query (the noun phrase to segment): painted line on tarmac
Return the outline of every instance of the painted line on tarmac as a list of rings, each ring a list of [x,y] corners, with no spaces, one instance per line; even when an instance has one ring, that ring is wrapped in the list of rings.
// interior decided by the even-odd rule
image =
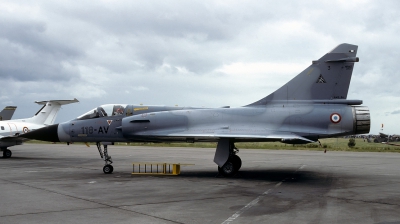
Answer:
[[[222,223],[223,224],[228,224],[230,223],[240,216],[241,214],[255,205],[271,191],[273,189],[269,189],[266,191],[261,195],[249,203],[234,214]],[[283,182],[283,180],[275,185],[275,188],[280,186]]]
[[[249,203],[234,214],[222,223],[223,224],[228,224],[235,220],[237,218],[244,212],[252,207],[256,204],[264,197],[269,193],[271,189],[269,189],[266,191],[261,195]]]
[[[229,224],[239,217],[240,215],[255,205],[271,191],[273,189],[269,189],[263,193],[255,199],[249,203],[223,222],[220,224]],[[275,185],[275,188],[279,187],[287,178],[285,178],[285,179]],[[293,173],[295,173],[307,166],[306,165],[302,165]]]

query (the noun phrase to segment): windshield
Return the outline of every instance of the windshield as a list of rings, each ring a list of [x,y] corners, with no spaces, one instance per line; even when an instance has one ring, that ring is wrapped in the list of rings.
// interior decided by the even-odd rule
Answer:
[[[102,105],[89,111],[78,117],[76,118],[79,120],[89,119],[101,117],[107,117],[120,115],[124,113],[126,105],[114,104],[108,104],[106,105]]]

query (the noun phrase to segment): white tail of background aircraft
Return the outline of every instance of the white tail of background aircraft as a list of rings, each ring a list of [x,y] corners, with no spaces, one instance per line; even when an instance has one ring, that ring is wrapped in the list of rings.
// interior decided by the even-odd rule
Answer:
[[[77,99],[73,99],[75,100],[60,100],[40,101],[35,101],[35,104],[36,103],[43,106],[33,117],[26,119],[22,119],[26,122],[37,124],[49,125],[54,124],[54,122],[61,107],[63,105],[79,102]]]

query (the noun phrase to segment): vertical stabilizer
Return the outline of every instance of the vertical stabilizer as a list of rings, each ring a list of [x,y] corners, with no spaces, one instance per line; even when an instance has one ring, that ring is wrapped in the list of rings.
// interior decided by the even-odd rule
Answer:
[[[10,120],[12,117],[17,107],[15,106],[6,106],[0,113],[0,121],[5,120]]]
[[[39,124],[49,125],[53,124],[62,105],[80,102],[76,99],[72,100],[58,100],[42,101],[38,101],[34,102],[36,103],[43,106],[35,115],[34,117],[25,120],[28,122]]]
[[[319,59],[320,60],[312,61],[311,65],[283,86],[271,94],[264,98],[247,106],[253,106],[264,105],[275,100],[324,100],[347,99],[347,96],[353,69],[354,63],[359,61],[358,57],[356,57],[358,46],[344,43],[339,45]]]

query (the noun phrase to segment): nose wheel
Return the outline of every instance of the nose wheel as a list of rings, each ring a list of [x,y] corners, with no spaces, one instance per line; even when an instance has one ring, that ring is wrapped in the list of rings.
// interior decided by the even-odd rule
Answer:
[[[103,168],[103,172],[106,174],[111,174],[113,171],[113,166],[109,164],[105,165]]]
[[[13,155],[12,154],[11,150],[7,149],[4,149],[3,152],[3,158],[9,158]]]
[[[101,157],[105,162],[105,164],[103,168],[103,172],[106,174],[111,174],[113,171],[113,166],[111,165],[113,162],[111,156],[108,155],[107,145],[103,145],[104,149],[102,151],[101,143],[99,142],[97,142],[96,145],[98,149],[99,153]]]

